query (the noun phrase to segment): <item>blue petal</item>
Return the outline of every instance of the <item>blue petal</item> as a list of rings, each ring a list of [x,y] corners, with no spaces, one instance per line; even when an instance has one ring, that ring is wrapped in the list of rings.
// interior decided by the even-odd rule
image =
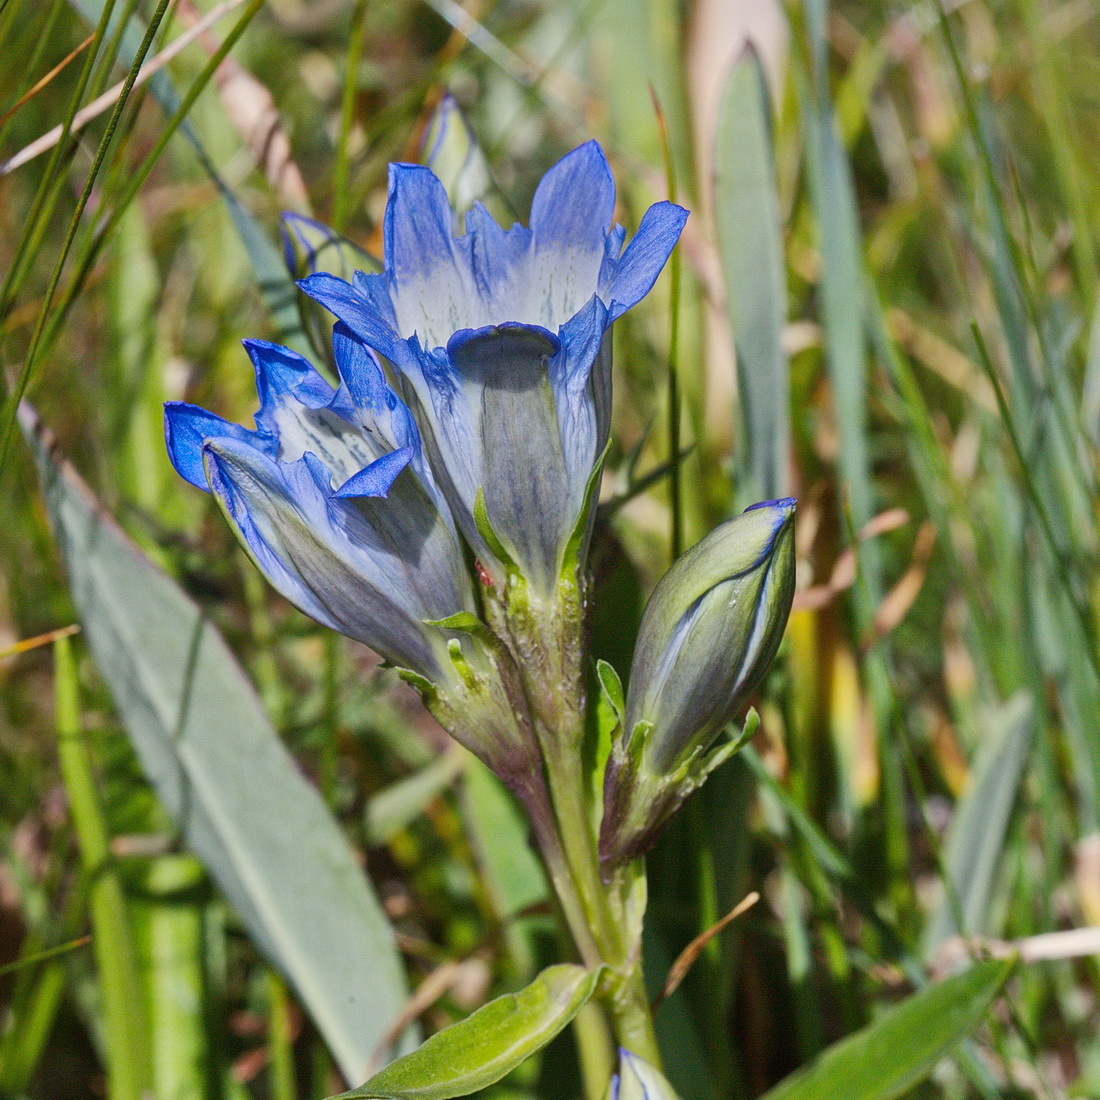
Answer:
[[[419,454],[420,440],[414,419],[409,409],[388,383],[376,354],[341,321],[333,329],[333,348],[337,368],[350,400],[355,409],[368,415],[359,419],[367,430],[380,433],[388,444],[394,447],[414,447]]]
[[[383,500],[346,500],[333,497],[326,467],[310,454],[291,464],[278,463],[250,447],[227,439],[208,442],[205,448],[206,467],[212,489],[254,560],[277,590],[312,618],[368,645],[394,663],[436,679],[442,669],[438,649],[444,643],[422,624],[424,619],[438,619],[473,607],[458,545],[414,480],[408,484],[409,492]]]
[[[468,238],[455,239],[452,231],[453,217],[445,188],[429,169],[416,165],[390,165],[390,189],[384,224],[387,273],[391,279],[390,294],[399,335],[406,337],[418,336],[421,345],[427,349],[444,346],[453,331],[485,324],[489,320],[471,279]]]
[[[410,446],[382,456],[353,476],[337,489],[333,495],[338,498],[377,497],[386,497],[398,475],[402,472],[412,459],[415,452]]]
[[[566,155],[544,175],[537,188],[532,205],[530,223],[536,249],[551,247],[589,250],[602,254],[606,234],[610,226],[615,204],[615,184],[607,161],[597,141],[589,141]]]
[[[531,246],[531,230],[517,224],[507,231],[503,230],[480,201],[465,215],[471,272],[475,284],[490,317],[496,321],[523,320],[529,280],[523,278]]]
[[[275,409],[290,397],[310,409],[326,408],[333,401],[334,388],[320,375],[309,361],[290,349],[264,340],[246,339],[242,343],[255,368],[257,390],[262,406],[256,418],[258,424],[270,431],[277,430],[272,418]]]
[[[303,462],[282,466],[270,458],[235,447],[223,440],[209,441],[203,450],[205,465],[211,489],[250,555],[273,586],[301,610],[322,624],[346,633],[333,615],[300,574],[289,565],[285,549],[269,530],[265,532],[253,513],[258,517],[281,510],[292,513],[293,483],[301,484],[302,474],[312,482]]]
[[[392,308],[385,293],[367,294],[366,290],[384,280],[383,276],[367,275],[357,272],[354,286],[336,276],[326,273],[317,273],[297,283],[303,292],[317,301],[346,325],[348,329],[379,353],[400,366],[411,357],[409,344],[398,334]]]
[[[202,456],[203,443],[210,438],[231,438],[273,455],[277,447],[277,441],[263,433],[253,431],[225,420],[196,406],[181,402],[167,402],[165,406],[165,438],[169,456],[177,472],[194,486],[209,492]]]
[[[365,424],[345,386],[336,391],[305,359],[286,348],[263,341],[247,340],[244,344],[256,367],[257,385],[263,403],[255,418],[259,429],[277,441],[276,458],[285,463],[295,462],[307,452],[312,452],[322,460],[334,478],[342,482],[394,447],[393,440],[371,430],[374,424]]]
[[[549,365],[549,375],[558,414],[563,453],[568,467],[571,499],[574,506],[579,506],[592,465],[605,445],[609,426],[610,384],[610,356],[600,354],[608,322],[606,306],[594,295],[585,306],[560,329],[561,349]]]
[[[471,414],[469,424],[476,441],[475,466],[468,492],[482,489],[490,521],[527,578],[541,591],[551,591],[558,578],[561,554],[576,516],[554,398],[547,377],[547,363],[562,347],[557,336],[539,327],[513,323],[457,333],[448,344],[448,353],[462,380],[464,401]],[[456,450],[462,441],[449,434],[442,442]],[[468,510],[473,504],[473,493],[463,501]]]
[[[432,276],[439,264],[451,259],[453,247],[453,218],[444,186],[430,169],[421,165],[396,163],[389,166],[389,186],[384,222],[385,265],[399,286],[404,280]]]
[[[653,205],[646,212],[637,232],[620,258],[606,261],[600,276],[600,295],[610,308],[610,321],[615,320],[639,301],[649,292],[677,242],[689,212],[675,204],[665,201]]]
[[[557,329],[585,304],[596,290],[615,202],[614,182],[602,151],[597,143],[589,142],[570,153],[546,173],[539,185],[533,202],[530,222],[533,240],[527,276],[529,284],[528,305],[522,318]]]

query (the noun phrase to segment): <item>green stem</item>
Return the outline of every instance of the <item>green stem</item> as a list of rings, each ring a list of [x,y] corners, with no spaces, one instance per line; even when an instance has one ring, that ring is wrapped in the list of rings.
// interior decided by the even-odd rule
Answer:
[[[611,970],[604,1002],[611,1018],[616,1042],[660,1069],[661,1061],[642,973],[640,942],[631,935],[630,922],[624,919],[627,901],[627,883],[620,874],[608,887],[601,878],[596,837],[576,737],[546,738],[548,780],[563,854],[569,871],[568,889],[578,901],[583,924],[578,928],[570,920],[570,929],[581,948],[581,940],[593,941],[601,962]]]
[[[602,880],[598,848],[597,798],[587,771],[585,754],[586,704],[582,580],[563,576],[555,597],[532,594],[526,585],[510,587],[503,604],[489,606],[495,622],[514,652],[543,762],[551,813],[532,814],[532,825],[567,925],[585,965],[608,968],[599,996],[610,1018],[616,1042],[660,1069],[661,1061],[641,968],[641,904],[637,891],[639,867],[621,869],[609,885]]]

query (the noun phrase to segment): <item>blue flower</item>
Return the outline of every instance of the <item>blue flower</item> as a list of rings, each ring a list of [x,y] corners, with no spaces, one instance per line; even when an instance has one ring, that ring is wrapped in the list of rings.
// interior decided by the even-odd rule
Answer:
[[[666,201],[650,207],[626,249],[624,229],[612,223],[615,200],[614,182],[600,146],[591,141],[566,156],[542,178],[534,198],[529,225],[503,230],[479,202],[466,214],[464,235],[455,237],[446,189],[428,167],[392,164],[384,228],[385,271],[379,275],[356,272],[351,283],[327,273],[313,273],[299,285],[394,366],[406,383],[439,484],[465,537],[495,580],[505,578],[508,557],[540,592],[552,592],[562,572],[566,546],[578,528],[587,530],[586,486],[608,439],[610,409],[610,342],[604,339],[608,326],[649,292],[680,234],[688,212]],[[493,554],[474,516],[480,490],[500,554]]]
[[[393,664],[435,681],[454,676],[445,633],[426,623],[475,610],[472,588],[451,516],[424,457],[419,431],[407,406],[388,385],[375,354],[341,324],[333,331],[333,349],[341,384],[335,389],[303,358],[287,348],[255,339],[244,343],[254,365],[261,404],[254,430],[229,422],[196,406],[175,402],[165,405],[167,449],[178,472],[194,485],[213,493],[249,554],[276,589],[312,618],[371,647]]]

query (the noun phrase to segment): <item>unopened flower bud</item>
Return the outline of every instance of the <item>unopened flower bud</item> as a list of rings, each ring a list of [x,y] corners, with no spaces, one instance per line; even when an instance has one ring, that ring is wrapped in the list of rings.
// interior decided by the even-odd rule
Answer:
[[[739,713],[776,654],[790,612],[795,580],[793,526],[795,501],[789,498],[757,504],[715,530],[676,561],[654,590],[643,616],[633,662],[620,740],[616,743],[605,778],[605,808],[601,834],[601,857],[607,869],[645,852],[661,827],[717,763],[704,755],[727,723]]]
[[[659,1071],[647,1062],[625,1049],[621,1049],[619,1069],[610,1083],[607,1100],[679,1100],[671,1085]]]

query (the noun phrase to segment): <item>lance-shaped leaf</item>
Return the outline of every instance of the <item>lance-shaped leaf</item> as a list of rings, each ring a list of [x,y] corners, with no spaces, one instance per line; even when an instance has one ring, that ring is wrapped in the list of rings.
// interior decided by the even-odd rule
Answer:
[[[829,1047],[821,1056],[765,1094],[763,1100],[889,1100],[903,1095],[931,1072],[940,1058],[978,1026],[1015,965],[1013,959],[981,962],[966,972],[915,994],[857,1033]]]
[[[741,466],[749,481],[750,499],[782,496],[787,490],[790,388],[787,358],[782,346],[787,304],[782,235],[771,135],[771,109],[759,56],[750,43],[736,61],[723,92],[715,149],[715,212],[728,309],[735,344],[743,431]]]
[[[990,716],[991,732],[974,770],[974,780],[957,807],[946,839],[945,864],[949,885],[926,926],[923,938],[923,954],[929,959],[950,936],[994,933],[989,923],[990,907],[1012,812],[1034,738],[1035,725],[1034,710],[1029,697],[1021,691]],[[957,917],[962,918],[963,928],[958,928]]]
[[[346,1076],[359,1078],[406,1002],[407,988],[391,929],[346,840],[315,789],[305,780],[276,736],[235,657],[196,604],[125,536],[71,468],[57,461],[32,409],[23,405],[20,419],[35,450],[52,524],[89,645],[151,784],[186,840],[233,905],[254,942],[291,981]]]
[[[444,1100],[468,1095],[495,1083],[552,1040],[569,1023],[594,992],[602,971],[563,963],[544,970],[535,981],[520,992],[495,999],[464,1020],[432,1036],[418,1050],[392,1063],[360,1088],[341,1095],[337,1100]]]

